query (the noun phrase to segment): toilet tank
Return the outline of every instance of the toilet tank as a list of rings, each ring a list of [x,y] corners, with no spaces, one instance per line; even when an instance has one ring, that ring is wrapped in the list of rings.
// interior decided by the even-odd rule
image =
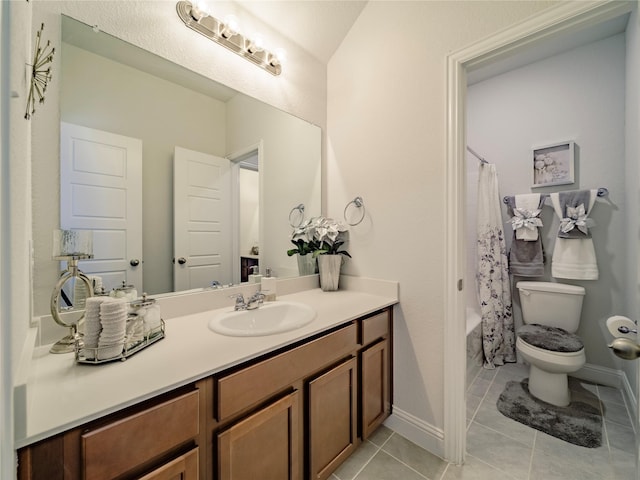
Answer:
[[[585,291],[583,287],[551,282],[531,282],[525,281],[516,283],[519,293],[524,324],[537,324],[562,328],[571,333],[575,333],[579,326],[582,304]]]

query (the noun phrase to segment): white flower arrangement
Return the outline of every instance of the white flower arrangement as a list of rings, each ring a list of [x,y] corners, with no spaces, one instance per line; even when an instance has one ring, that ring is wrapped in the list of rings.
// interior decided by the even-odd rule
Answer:
[[[305,255],[310,253],[315,257],[324,254],[339,254],[352,257],[347,251],[339,249],[345,242],[345,238],[348,231],[347,227],[342,223],[326,217],[321,216],[319,217],[312,217],[294,230],[291,236],[291,241],[297,248],[286,251],[289,256],[296,254]]]

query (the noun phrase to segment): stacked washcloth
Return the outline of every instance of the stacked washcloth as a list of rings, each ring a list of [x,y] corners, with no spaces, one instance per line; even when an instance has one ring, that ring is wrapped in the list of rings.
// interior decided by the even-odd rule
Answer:
[[[538,233],[538,228],[543,225],[538,216],[544,200],[538,193],[533,195],[519,195],[506,197],[509,214],[512,218],[511,222],[514,229],[509,255],[509,269],[511,274],[527,277],[536,277],[544,275],[544,255],[541,237]],[[520,223],[524,224],[521,228],[517,228]],[[525,230],[519,235],[519,230]],[[526,209],[521,205],[526,205]]]
[[[123,352],[128,312],[128,305],[124,300],[103,296],[89,298],[86,300],[85,315],[85,328],[84,345],[86,358],[102,360],[118,357]]]

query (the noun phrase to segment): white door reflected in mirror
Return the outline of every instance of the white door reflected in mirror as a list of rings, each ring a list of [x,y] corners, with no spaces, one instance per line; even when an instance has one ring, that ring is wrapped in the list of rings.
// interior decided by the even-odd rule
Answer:
[[[79,269],[87,275],[101,276],[103,288],[107,291],[125,284],[142,287],[143,267],[140,260],[135,266],[131,259],[142,259],[142,140],[69,123],[61,122],[60,185],[60,225],[62,229],[93,230],[93,260],[79,262]]]

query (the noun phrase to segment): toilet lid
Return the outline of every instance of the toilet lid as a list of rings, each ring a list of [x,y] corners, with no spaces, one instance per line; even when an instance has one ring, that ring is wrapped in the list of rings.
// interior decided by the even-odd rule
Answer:
[[[583,349],[584,345],[581,339],[576,335],[568,332],[563,329],[555,327],[545,326],[537,324],[527,324],[518,329],[517,334],[522,340],[531,345],[539,348],[555,352],[577,352]]]

